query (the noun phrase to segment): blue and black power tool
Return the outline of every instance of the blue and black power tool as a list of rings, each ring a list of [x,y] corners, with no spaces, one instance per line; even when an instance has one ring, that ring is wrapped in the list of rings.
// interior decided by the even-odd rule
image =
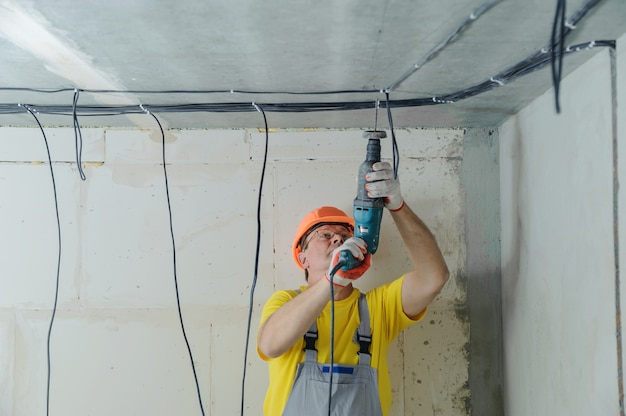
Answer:
[[[367,250],[370,254],[374,254],[377,250],[378,246],[380,229],[384,207],[384,198],[368,198],[365,186],[367,182],[365,178],[366,174],[373,171],[372,166],[375,163],[380,161],[381,150],[380,139],[385,138],[387,134],[383,131],[367,131],[363,133],[363,137],[368,139],[365,161],[359,166],[357,181],[357,195],[354,201],[353,207],[354,227],[354,236],[363,239],[367,244]],[[340,262],[343,262],[342,270],[349,270],[358,266],[362,263],[347,250],[343,250],[340,255]]]

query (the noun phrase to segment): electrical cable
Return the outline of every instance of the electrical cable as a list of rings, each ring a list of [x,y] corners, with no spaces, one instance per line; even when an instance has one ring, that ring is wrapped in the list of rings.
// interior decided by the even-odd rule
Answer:
[[[27,105],[22,105],[32,116],[37,123],[42,134],[45,145],[50,171],[50,175],[52,183],[56,217],[57,228],[58,248],[57,267],[54,300],[53,307],[48,329],[47,340],[47,377],[46,400],[46,415],[49,415],[50,403],[51,368],[51,339],[52,331],[57,309],[59,289],[60,277],[61,254],[62,250],[61,228],[58,199],[55,179],[51,156],[48,141],[43,128],[38,118],[33,111]]]
[[[172,94],[285,95],[311,95],[316,96],[354,94],[379,94],[393,90],[420,67],[430,60],[442,49],[455,39],[469,24],[502,0],[491,0],[486,2],[472,13],[463,23],[419,62],[386,89],[352,89],[325,91],[262,91],[233,89],[211,90],[130,90],[96,89],[81,89],[78,91],[96,94]],[[496,87],[502,86],[539,69],[552,62],[547,53],[554,48],[549,45],[537,52],[481,83],[456,91],[434,96],[392,101],[385,103],[390,107],[416,107],[454,103],[487,92]],[[290,103],[286,102],[263,103],[264,112],[287,112],[291,113],[325,111],[344,111],[377,108],[380,101],[351,101]],[[104,105],[80,106],[75,109],[66,105],[28,105],[41,114],[93,116],[114,116],[142,113],[135,105]],[[236,102],[191,103],[168,105],[162,104],[144,105],[153,111],[162,113],[209,112],[219,113],[255,111],[251,107],[249,101]],[[562,39],[602,0],[589,0],[561,27]],[[599,47],[608,47],[615,48],[615,40],[596,40],[568,47],[562,51],[561,59],[563,55]],[[19,87],[0,87],[0,91],[18,91],[51,94],[61,93],[77,89],[67,88],[47,89]],[[18,114],[23,112],[17,103],[0,103],[0,114]]]
[[[568,22],[565,26],[565,34],[567,35],[571,30],[575,29],[577,24],[595,7],[603,0],[589,0],[582,6],[578,9],[568,21]]]
[[[332,111],[346,111],[370,109],[383,105],[393,108],[402,108],[449,104],[464,100],[489,91],[497,87],[503,86],[542,68],[550,63],[549,48],[543,48],[528,57],[484,81],[469,87],[449,93],[426,97],[385,101],[349,101],[289,103],[285,102],[267,103],[262,104],[265,112],[288,113],[298,113]],[[143,104],[143,107],[159,113],[181,113],[200,112],[217,113],[248,112],[255,111],[248,102],[189,103],[179,104]],[[137,105],[87,105],[76,107],[76,114],[81,117],[98,116],[114,116],[134,114],[141,114],[145,111],[137,109]],[[596,40],[569,46],[563,50],[563,56],[599,47],[615,48],[616,40]],[[28,104],[30,108],[34,109],[41,114],[65,116],[73,116],[74,112],[72,105],[44,105]],[[0,103],[0,115],[18,114],[23,112],[16,103]],[[6,88],[0,87],[0,91],[14,90],[18,88]],[[361,91],[371,95],[375,92],[370,90]],[[319,95],[327,94],[332,92],[319,91]],[[375,94],[379,94],[384,91],[376,90]],[[116,93],[127,93],[121,90]],[[22,87],[20,90],[29,90]]]
[[[570,31],[575,29],[578,22],[594,7],[602,0],[589,0],[568,20],[565,19],[566,11],[566,0],[557,0],[557,6],[554,17],[549,49],[551,53],[551,66],[552,82],[555,93],[555,102],[556,112],[560,114],[560,106],[559,99],[560,85],[562,74],[562,61],[564,53],[564,42],[566,37]]]
[[[452,103],[460,101],[483,93],[495,88],[503,86],[523,76],[542,68],[550,63],[550,56],[546,47],[523,61],[493,76],[489,79],[471,87],[446,95],[432,98],[437,104]],[[597,47],[604,47],[615,48],[615,41],[611,40],[599,40],[570,46],[564,50],[564,55]],[[399,106],[397,102],[392,101],[390,106],[395,107]]]
[[[554,18],[553,27],[551,37],[551,65],[552,81],[555,94],[555,100],[556,112],[560,113],[559,93],[562,74],[562,62],[564,47],[563,47],[565,35],[564,31],[565,25],[566,0],[557,0],[557,6]]]
[[[484,3],[475,10],[465,19],[463,23],[454,30],[445,40],[441,42],[428,52],[421,60],[414,64],[411,68],[401,75],[399,79],[395,81],[385,89],[386,92],[394,90],[415,72],[429,61],[438,53],[457,38],[460,33],[464,30],[479,17],[498,3],[499,3],[503,0],[491,0]]]
[[[377,98],[376,102],[375,111],[375,116],[374,131],[377,131],[378,121],[378,113],[380,105],[379,106],[379,101]]]
[[[76,109],[79,97],[79,90],[75,88],[74,94],[72,110],[73,124],[75,136],[76,161],[77,167],[81,180],[86,181],[86,176],[82,167],[82,153],[83,145],[82,134],[80,126],[76,112]]]
[[[166,197],[168,210],[170,235],[171,237],[173,261],[173,272],[177,306],[179,319],[183,336],[187,349],[192,369],[201,413],[204,416],[205,414],[202,398],[192,352],[186,333],[183,318],[180,300],[177,275],[176,248],[173,226],[172,209],[170,199],[167,170],[166,166],[165,135],[163,128],[158,118],[152,113],[141,106],[141,107],[148,115],[152,116],[158,125],[161,132],[162,140],[162,158],[165,186]]]
[[[187,90],[183,89],[173,90],[131,90],[101,89],[92,89],[82,88],[78,91],[96,94],[196,94],[235,94],[258,95],[323,95],[362,94],[380,93],[378,89],[351,89],[320,91],[274,91],[244,90],[237,89],[221,90]],[[2,87],[0,90],[9,91],[16,91],[42,93],[47,93],[51,94],[64,92],[75,91],[77,88],[63,88],[53,89],[22,87]]]
[[[269,142],[269,132],[266,114],[261,106],[253,103],[253,105],[263,118],[265,129],[265,148],[263,160],[263,164],[259,187],[257,207],[257,240],[253,279],[250,293],[248,317],[244,356],[242,382],[241,405],[240,414],[243,416],[244,412],[245,392],[245,384],[247,365],[247,358],[248,354],[251,325],[254,301],[254,295],[258,277],[258,270],[260,258],[261,228],[261,211],[262,193],[266,168]]]
[[[328,416],[331,416],[332,389],[334,368],[334,349],[335,327],[335,310],[334,287],[334,277],[337,271],[346,264],[342,261],[339,261],[332,269],[329,274],[330,298],[330,335],[329,358],[329,379],[328,402]]]
[[[390,130],[392,141],[392,153],[393,161],[394,179],[397,179],[398,175],[399,163],[400,160],[398,147],[397,143],[393,124],[393,120],[390,106],[391,105],[387,104],[387,110],[388,122]],[[387,91],[386,96],[387,103],[389,103],[389,94]]]

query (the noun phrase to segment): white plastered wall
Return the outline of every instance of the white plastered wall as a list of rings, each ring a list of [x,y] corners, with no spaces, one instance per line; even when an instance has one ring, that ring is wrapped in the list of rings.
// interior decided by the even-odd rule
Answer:
[[[80,179],[75,161],[74,132],[69,129],[47,129],[60,214],[61,246],[58,306],[51,335],[50,415],[147,415],[200,414],[193,375],[176,308],[173,256],[161,153],[161,138],[155,123],[155,130],[83,129],[85,182]],[[238,130],[208,131],[167,131],[166,158],[176,252],[176,273],[186,333],[193,356],[206,415],[239,415],[249,299],[253,280],[257,230],[256,216],[266,134],[258,131]],[[58,250],[54,195],[42,134],[38,129],[0,128],[0,228],[2,232],[0,284],[0,415],[28,416],[46,413],[46,342],[54,298]],[[459,175],[463,152],[463,130],[431,130],[414,129],[396,131],[401,155],[400,174],[404,196],[436,234],[453,276],[423,322],[409,329],[395,342],[389,356],[394,394],[392,414],[467,415],[467,361],[468,323],[457,311],[465,302],[465,288],[457,281],[464,273],[463,199]],[[260,415],[267,380],[266,365],[256,355],[255,334],[262,305],[274,289],[298,287],[305,277],[293,263],[289,249],[297,223],[309,209],[332,203],[350,212],[356,188],[355,173],[365,154],[365,141],[358,130],[333,131],[329,130],[271,132],[262,197],[260,261],[247,363],[245,414]],[[411,267],[390,217],[385,214],[380,246],[368,276],[359,285],[365,291]],[[383,142],[383,157],[391,158],[390,138]]]
[[[615,265],[613,147],[615,138],[621,156],[618,161],[621,182],[625,183],[624,168],[624,97],[625,85],[624,37],[618,43],[617,86],[611,84],[611,54],[605,49],[563,80],[560,94],[561,114],[556,114],[552,89],[505,123],[500,130],[501,167],[503,307],[505,406],[507,416],[545,415],[619,415],[618,341],[616,335],[621,330],[616,320],[616,269]],[[622,188],[617,216],[623,229],[625,207]],[[612,91],[618,91],[617,108],[612,98]],[[613,129],[615,117],[621,124],[619,130]],[[624,257],[622,243],[619,256]]]

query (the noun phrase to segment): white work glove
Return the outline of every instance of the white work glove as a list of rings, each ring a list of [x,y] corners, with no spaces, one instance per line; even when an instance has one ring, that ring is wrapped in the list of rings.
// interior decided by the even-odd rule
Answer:
[[[394,179],[394,173],[390,162],[377,162],[372,165],[373,172],[366,174],[366,189],[370,198],[378,198],[383,197],[385,200],[385,207],[392,211],[399,211],[404,205],[404,201],[401,194],[400,183],[398,179]]]
[[[351,237],[344,242],[341,246],[333,250],[331,262],[328,271],[325,276],[330,283],[330,274],[340,260],[340,253],[345,250],[349,251],[351,255],[361,261],[362,263],[356,267],[348,270],[344,270],[338,269],[333,278],[333,285],[341,287],[345,287],[362,276],[369,268],[371,263],[371,254],[367,252],[367,244],[363,239],[356,237]]]

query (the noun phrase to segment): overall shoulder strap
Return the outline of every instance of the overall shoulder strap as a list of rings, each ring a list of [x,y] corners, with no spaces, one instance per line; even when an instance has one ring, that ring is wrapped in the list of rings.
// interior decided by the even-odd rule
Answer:
[[[371,334],[369,310],[365,294],[361,293],[359,300],[359,306],[360,324],[356,335],[359,346],[359,364],[370,365],[371,354],[370,353],[370,347],[372,339]]]
[[[317,363],[317,351],[315,346],[318,335],[316,321],[314,321],[309,329],[304,336],[305,345],[304,349],[305,353],[305,361]],[[301,293],[301,289],[294,290],[299,294]]]

